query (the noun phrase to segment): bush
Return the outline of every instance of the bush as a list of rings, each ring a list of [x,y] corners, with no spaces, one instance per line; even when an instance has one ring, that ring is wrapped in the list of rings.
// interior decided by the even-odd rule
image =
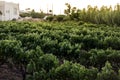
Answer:
[[[82,25],[86,22],[83,21],[80,21],[79,20],[78,25]]]
[[[96,75],[98,71],[97,69],[87,69],[79,64],[66,61],[65,62],[65,63],[55,69],[53,79],[51,80],[56,80],[54,79],[61,80],[93,80],[98,76]]]
[[[113,71],[115,70],[112,70],[112,67],[110,63],[108,62],[106,62],[104,67],[102,69],[101,73],[98,73],[97,78],[96,80],[119,80],[119,79],[118,75]]]
[[[46,19],[46,20],[51,21],[53,21],[54,17],[55,16],[48,16]]]
[[[22,13],[21,12],[20,17],[24,17],[22,18],[26,17],[30,17],[30,13]]]
[[[57,57],[51,54],[46,54],[42,56],[39,58],[38,64],[37,62],[38,66],[38,71],[40,67],[41,68],[42,68],[48,72],[50,72],[48,71],[55,67],[57,67],[59,62],[57,58],[55,58]]]
[[[51,54],[45,54],[39,58],[38,61],[35,62],[31,60],[27,66],[27,72],[32,75],[27,75],[27,79],[25,80],[28,80],[32,78],[32,80],[48,80],[46,79],[51,77],[49,75],[53,74],[52,73],[51,70],[52,72],[52,69],[56,68],[58,66],[59,62],[57,58],[55,58],[57,57]]]
[[[22,45],[20,41],[12,40],[1,40],[0,43],[0,57],[7,58],[11,58],[15,57],[19,54],[21,53],[21,45]]]
[[[60,22],[60,21],[64,21],[64,19],[65,15],[57,15],[56,18],[56,20]]]
[[[44,13],[40,13],[34,12],[36,13],[31,13],[31,17],[34,18],[44,18],[45,16],[45,14]]]

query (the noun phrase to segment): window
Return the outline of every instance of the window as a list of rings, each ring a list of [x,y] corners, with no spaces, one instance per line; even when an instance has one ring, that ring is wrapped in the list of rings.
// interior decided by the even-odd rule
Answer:
[[[4,14],[2,12],[2,6],[0,6],[0,15]]]
[[[14,14],[17,15],[17,8],[14,8]]]
[[[2,15],[2,11],[0,11],[0,15]]]

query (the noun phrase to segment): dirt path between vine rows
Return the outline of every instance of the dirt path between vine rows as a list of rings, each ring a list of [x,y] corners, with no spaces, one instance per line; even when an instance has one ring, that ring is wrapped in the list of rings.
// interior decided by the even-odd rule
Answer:
[[[12,68],[12,69],[6,65],[5,64],[1,66],[0,67],[0,80],[22,80],[22,76],[20,72],[20,71],[15,68]]]

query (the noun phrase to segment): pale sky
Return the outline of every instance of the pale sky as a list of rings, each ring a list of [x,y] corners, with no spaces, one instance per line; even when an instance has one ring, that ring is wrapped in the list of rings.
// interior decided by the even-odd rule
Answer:
[[[54,12],[52,13],[58,14],[63,13],[65,8],[66,8],[65,3],[70,3],[72,7],[73,6],[81,9],[82,8],[86,8],[88,4],[89,5],[96,6],[97,5],[99,7],[103,5],[109,6],[110,5],[117,5],[115,4],[120,3],[120,0],[1,0],[3,1],[12,2],[19,3],[20,7],[20,10],[25,10],[27,8],[35,9],[36,11],[40,11],[40,9],[44,11],[45,12],[47,12],[47,5],[49,10],[52,9],[52,3],[53,5],[53,10]]]

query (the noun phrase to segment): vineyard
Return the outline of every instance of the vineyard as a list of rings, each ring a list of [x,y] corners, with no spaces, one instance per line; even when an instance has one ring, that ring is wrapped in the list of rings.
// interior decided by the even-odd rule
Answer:
[[[13,67],[13,66],[20,70],[23,78],[23,80],[120,80],[120,27],[116,26],[109,26],[101,24],[84,23],[80,22],[69,21],[63,22],[13,22],[9,21],[11,22],[0,22],[0,66],[4,64],[9,64],[9,66]]]

